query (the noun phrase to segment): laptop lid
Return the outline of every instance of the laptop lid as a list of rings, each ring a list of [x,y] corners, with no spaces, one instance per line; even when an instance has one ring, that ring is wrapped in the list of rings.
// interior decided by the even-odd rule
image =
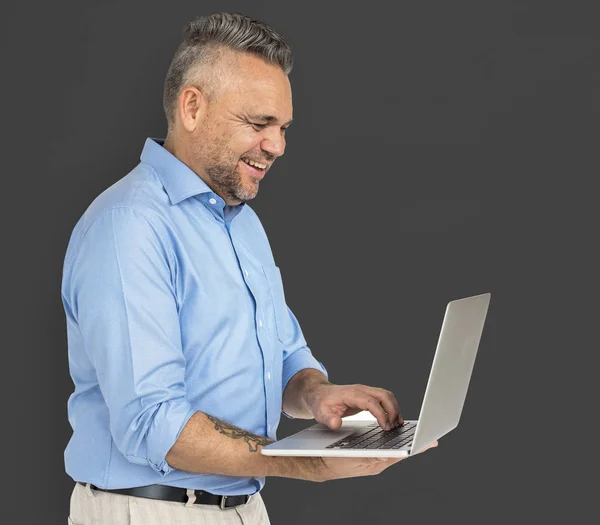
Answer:
[[[489,305],[491,294],[487,293],[450,302],[447,306],[436,350],[410,453],[417,453],[456,427],[461,415]]]

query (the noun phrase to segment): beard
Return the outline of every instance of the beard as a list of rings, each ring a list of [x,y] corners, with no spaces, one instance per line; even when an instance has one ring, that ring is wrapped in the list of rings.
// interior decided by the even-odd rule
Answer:
[[[210,186],[213,191],[225,199],[238,201],[243,203],[256,197],[259,187],[258,181],[252,181],[245,186],[238,168],[238,162],[243,162],[240,157],[230,150],[227,145],[228,137],[221,137],[214,139],[210,139],[211,134],[209,130],[205,130],[202,134],[207,139],[195,141],[192,146],[194,159],[202,159],[204,166],[204,171],[210,179]]]
[[[204,170],[210,178],[213,184],[215,193],[222,195],[232,200],[236,200],[242,203],[255,198],[258,192],[258,181],[254,182],[252,188],[244,186],[241,176],[237,170],[237,166],[239,159],[229,161],[209,164]]]

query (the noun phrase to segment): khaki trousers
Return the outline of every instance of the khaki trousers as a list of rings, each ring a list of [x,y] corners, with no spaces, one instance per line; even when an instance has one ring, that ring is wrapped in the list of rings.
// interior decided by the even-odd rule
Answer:
[[[210,505],[174,502],[129,496],[105,492],[92,489],[88,483],[85,487],[76,482],[70,501],[70,514],[68,520],[68,525],[271,525],[260,492],[251,496],[247,504],[221,510],[217,505]]]

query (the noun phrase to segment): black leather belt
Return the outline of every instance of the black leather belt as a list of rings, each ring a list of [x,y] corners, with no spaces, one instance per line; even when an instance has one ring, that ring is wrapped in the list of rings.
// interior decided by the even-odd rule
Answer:
[[[92,489],[107,492],[138,497],[186,503],[188,498],[186,489],[161,485],[153,485],[138,487],[119,489],[102,489],[90,484]],[[193,503],[198,504],[218,505],[222,509],[233,507],[247,503],[250,497],[249,495],[226,496],[222,495],[216,495],[200,490],[195,490],[196,499]],[[85,487],[86,483],[78,482],[81,485]]]

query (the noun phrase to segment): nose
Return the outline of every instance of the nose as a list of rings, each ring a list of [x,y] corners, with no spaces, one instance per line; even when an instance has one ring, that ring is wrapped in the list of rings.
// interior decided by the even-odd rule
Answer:
[[[267,136],[264,137],[261,143],[262,150],[267,152],[276,157],[282,156],[284,153],[286,143],[284,135],[279,129],[272,129]]]

